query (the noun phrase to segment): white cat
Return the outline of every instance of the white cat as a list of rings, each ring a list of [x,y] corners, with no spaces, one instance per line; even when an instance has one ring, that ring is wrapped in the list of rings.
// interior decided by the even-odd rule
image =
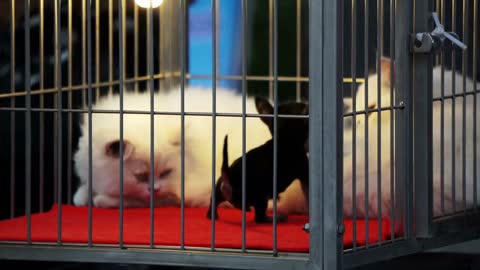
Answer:
[[[391,185],[390,135],[391,117],[389,109],[379,113],[370,113],[366,121],[363,115],[357,116],[356,135],[356,200],[357,217],[365,216],[365,179],[368,174],[368,206],[370,217],[378,216],[378,179],[379,171],[377,153],[379,140],[381,145],[381,160],[380,164],[381,184],[381,208],[383,216],[390,216],[392,208]],[[453,118],[452,104],[451,100],[445,101],[444,110],[444,162],[443,166],[444,174],[444,208],[442,213],[441,200],[441,165],[440,161],[441,139],[440,127],[441,123],[441,102],[434,102],[432,106],[433,122],[432,154],[433,160],[433,174],[434,216],[453,213],[453,206],[454,202],[457,211],[463,209],[462,172],[462,141],[463,97],[457,97],[455,104],[455,114]],[[480,137],[477,130],[476,146],[473,142],[473,96],[467,96],[466,101],[466,153],[465,168],[466,190],[466,202],[467,208],[473,205],[474,180],[473,175],[473,155],[477,154],[477,161],[476,168],[480,167],[480,154],[479,149]],[[352,201],[353,172],[352,149],[352,128],[346,128],[344,135],[344,215],[348,217],[353,214]],[[382,75],[380,91],[381,95],[380,105],[384,108],[390,106],[390,59],[383,58],[381,68]],[[374,110],[379,107],[377,100],[377,74],[368,77],[369,89],[367,107]],[[433,97],[439,97],[441,92],[441,67],[435,67],[433,71]],[[365,84],[361,84],[357,92],[356,99],[356,111],[362,111],[365,106]],[[452,119],[455,119],[455,178],[455,186],[452,181],[452,142]],[[444,94],[448,95],[452,93],[452,72],[447,70],[444,74],[445,89]],[[457,71],[454,75],[456,93],[463,91],[463,77]],[[365,157],[365,137],[366,123],[368,123],[368,157]],[[473,91],[473,81],[467,78],[466,83],[467,91]],[[480,194],[480,186],[479,175],[477,175],[477,194]],[[365,160],[368,160],[368,173],[365,175]],[[378,122],[380,116],[380,139],[378,135]],[[477,111],[480,112],[480,101],[477,105]],[[455,199],[452,190],[453,185],[455,189]],[[477,117],[477,127],[480,123]]]
[[[344,217],[349,218],[353,217],[353,200],[355,199],[356,217],[365,218],[367,208],[369,218],[378,217],[380,211],[382,216],[390,217],[392,213],[392,190],[392,168],[395,169],[395,160],[391,161],[391,150],[390,146],[391,126],[395,127],[395,123],[391,121],[391,110],[383,110],[380,114],[373,112],[369,113],[366,119],[364,114],[356,114],[356,123],[355,134],[356,142],[355,164],[353,158],[353,133],[351,116],[344,118],[344,130],[343,211]],[[444,178],[443,182],[444,190],[443,210],[441,202],[441,137],[440,133],[441,117],[441,103],[435,101],[432,106],[433,120],[433,172],[434,216],[452,213],[454,200],[457,211],[462,209],[463,205],[462,156],[462,141],[463,97],[458,97],[455,104],[455,201],[452,195],[452,104],[451,100],[445,102],[444,109]],[[473,95],[466,97],[466,161],[465,165],[466,193],[466,205],[471,208],[474,202],[473,155],[477,155],[477,204],[480,208],[480,130],[477,130],[475,146],[473,142]],[[278,204],[280,209],[287,209],[292,212],[308,212],[308,205],[297,182],[281,194],[281,199]],[[368,99],[365,103],[365,82],[359,86],[355,98],[357,112],[364,111],[365,105],[370,111],[378,108],[377,100],[378,76],[374,74],[368,77]],[[391,85],[391,61],[387,58],[381,58],[381,79],[380,84],[381,108],[390,107]],[[441,96],[441,67],[434,67],[433,72],[433,98]],[[446,70],[444,74],[444,95],[450,95],[452,91],[452,70]],[[455,90],[457,94],[463,90],[463,76],[456,71],[455,76]],[[477,122],[476,126],[480,128],[480,97],[477,93]],[[353,98],[345,98],[344,102],[348,112],[352,111]],[[473,81],[467,77],[466,82],[466,91],[473,91]],[[379,165],[377,156],[379,143],[381,148]],[[377,132],[380,118],[380,138]],[[368,149],[366,145],[366,130],[368,134]],[[365,192],[367,179],[368,175],[368,191]],[[353,195],[353,183],[355,183],[355,197]],[[380,186],[380,209],[378,199]],[[381,180],[378,186],[379,171]],[[394,88],[393,97],[397,96]],[[367,175],[364,169],[368,169]],[[480,86],[478,81],[477,90]]]
[[[93,205],[97,207],[118,207],[120,198],[119,151],[120,118],[118,113],[93,113],[92,118],[92,156],[93,160],[92,175]],[[185,171],[185,207],[208,207],[212,183],[212,116],[185,115],[184,159]],[[181,115],[156,114],[154,118],[154,194],[156,206],[179,205],[181,192]],[[150,200],[150,134],[151,116],[147,114],[124,114],[124,133],[124,207],[148,207]],[[228,150],[231,162],[242,155],[242,117],[233,117],[217,116],[216,120],[215,163],[215,181],[220,174],[223,137],[228,134],[231,145]],[[88,201],[88,115],[84,114],[78,148],[74,156],[75,171],[81,179],[79,187],[74,196],[74,205],[86,205]],[[185,90],[185,113],[197,112],[209,115],[212,113],[212,90],[192,87]],[[267,127],[258,117],[246,117],[246,152],[272,138]],[[242,96],[228,89],[218,88],[216,94],[216,113],[242,113]],[[155,111],[181,113],[181,100],[180,89],[173,89],[167,93],[156,93],[154,97]],[[124,110],[150,111],[150,93],[124,93]],[[101,99],[93,106],[93,110],[120,110],[119,95],[110,95]],[[246,102],[246,113],[257,114],[253,98],[247,97]]]

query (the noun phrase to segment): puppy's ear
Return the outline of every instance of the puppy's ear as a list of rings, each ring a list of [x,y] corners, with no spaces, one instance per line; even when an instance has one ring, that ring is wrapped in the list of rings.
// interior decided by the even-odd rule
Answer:
[[[259,114],[273,114],[273,108],[269,101],[266,99],[265,98],[256,96],[255,99],[255,103],[257,110]],[[269,117],[261,117],[261,119],[268,127],[272,127],[272,121],[273,119]]]
[[[120,156],[120,140],[115,140],[111,142],[110,142],[105,145],[105,154],[110,157],[115,158],[119,158]],[[124,140],[123,143],[123,159],[126,160],[133,154],[134,150],[134,146],[128,141]]]

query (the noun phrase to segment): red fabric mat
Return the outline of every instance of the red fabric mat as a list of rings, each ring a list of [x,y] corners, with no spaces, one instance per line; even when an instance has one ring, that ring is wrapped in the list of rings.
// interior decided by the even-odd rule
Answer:
[[[154,241],[156,245],[180,246],[180,208],[155,208],[154,213]],[[62,219],[62,242],[69,243],[88,243],[88,207],[77,207],[69,205],[62,205],[61,209]],[[302,227],[308,220],[307,216],[295,215],[290,215],[287,223],[278,223],[278,250],[286,252],[308,252],[308,234],[303,231]],[[200,208],[186,208],[185,213],[185,246],[210,247],[211,243],[211,222],[206,217],[206,209]],[[216,223],[216,230],[215,245],[219,248],[241,248],[241,210],[222,208],[219,212],[220,218]],[[124,233],[123,238],[125,244],[133,244],[148,245],[150,240],[150,209],[146,208],[139,209],[124,209]],[[119,242],[119,209],[101,209],[93,208],[93,221],[92,238],[94,244],[114,244]],[[50,211],[31,215],[31,235],[32,241],[45,242],[57,242],[57,224],[59,207],[55,204]],[[258,224],[253,223],[253,212],[247,212],[246,244],[248,249],[272,249],[272,224]],[[19,217],[14,219],[0,221],[0,241],[21,241],[26,239],[27,217]],[[352,247],[352,220],[344,220],[345,227],[344,244],[346,248]],[[357,245],[363,245],[365,241],[365,224],[364,220],[357,220]],[[378,241],[378,228],[376,220],[369,220],[369,243]],[[390,222],[384,218],[382,225],[383,239],[387,239],[390,231]]]

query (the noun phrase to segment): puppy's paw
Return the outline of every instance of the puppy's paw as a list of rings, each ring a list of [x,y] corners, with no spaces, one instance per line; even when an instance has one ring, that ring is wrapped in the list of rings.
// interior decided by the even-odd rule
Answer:
[[[206,216],[207,216],[207,218],[211,220],[212,218],[212,213],[211,209],[209,209]],[[215,211],[215,220],[217,220],[219,218],[218,211]]]
[[[265,223],[273,223],[273,217],[267,216],[255,216],[255,222],[260,224]],[[277,223],[284,223],[288,221],[288,216],[286,215],[278,215],[277,218]]]

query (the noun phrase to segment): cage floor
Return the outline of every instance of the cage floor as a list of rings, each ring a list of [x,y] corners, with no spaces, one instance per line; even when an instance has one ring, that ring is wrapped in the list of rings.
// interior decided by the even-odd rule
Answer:
[[[54,205],[48,212],[31,214],[31,240],[37,242],[57,242],[57,233],[58,213],[61,213],[62,243],[88,243],[88,207],[79,207],[68,205]],[[180,246],[180,207],[154,208],[154,241],[155,245]],[[292,215],[288,217],[288,222],[278,224],[277,245],[279,252],[308,252],[309,242],[307,233],[302,230],[302,226],[308,221],[308,217],[301,215]],[[223,208],[219,210],[219,217],[215,225],[215,247],[220,248],[241,248],[242,243],[241,236],[242,229],[241,214],[240,210]],[[146,208],[124,209],[123,226],[124,232],[123,236],[124,244],[139,245],[150,245],[150,209]],[[211,221],[206,218],[206,208],[185,208],[185,231],[184,240],[186,246],[199,247],[211,247]],[[119,227],[120,213],[119,209],[107,209],[93,208],[92,215],[92,240],[94,244],[117,244],[119,240]],[[254,212],[247,212],[246,237],[247,248],[251,249],[272,250],[272,224],[255,224],[253,220]],[[12,219],[0,221],[0,241],[25,241],[27,237],[27,218],[23,216]],[[365,220],[357,220],[356,228],[357,245],[362,246],[365,242]],[[353,235],[352,226],[352,220],[344,220],[345,227],[344,242],[345,248],[351,247]],[[369,220],[369,243],[378,242],[378,224],[376,220]],[[388,238],[390,230],[390,222],[386,218],[381,222],[383,239]]]

